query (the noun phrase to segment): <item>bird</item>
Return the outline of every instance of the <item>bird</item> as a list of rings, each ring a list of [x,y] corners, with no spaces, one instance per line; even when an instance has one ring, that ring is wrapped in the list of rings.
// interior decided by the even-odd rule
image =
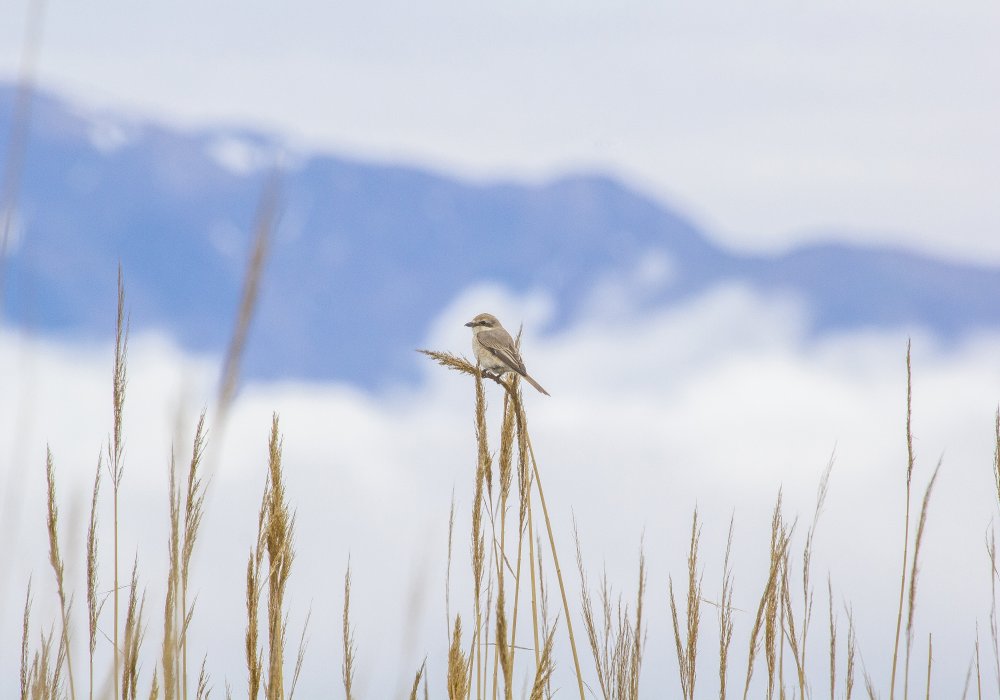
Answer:
[[[480,367],[498,378],[508,372],[514,372],[522,377],[538,391],[547,396],[551,395],[528,374],[523,361],[512,337],[496,317],[488,313],[481,313],[464,325],[472,329],[473,336],[472,343],[474,353]]]

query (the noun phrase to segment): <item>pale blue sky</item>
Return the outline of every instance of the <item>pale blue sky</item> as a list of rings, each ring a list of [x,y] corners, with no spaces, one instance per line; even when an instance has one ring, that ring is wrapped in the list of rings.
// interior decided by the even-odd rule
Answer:
[[[772,248],[824,236],[902,244],[970,259],[1000,261],[1000,212],[995,205],[1000,173],[1000,6],[990,2],[797,3],[785,0],[756,3],[575,2],[482,4],[451,1],[413,4],[384,0],[361,3],[178,2],[162,5],[103,0],[85,4],[49,0],[39,71],[43,84],[87,104],[184,125],[235,123],[269,129],[305,147],[429,165],[466,176],[536,178],[582,167],[611,171],[695,216],[721,240],[743,248]],[[14,0],[0,25],[0,77],[16,74],[28,0]]]

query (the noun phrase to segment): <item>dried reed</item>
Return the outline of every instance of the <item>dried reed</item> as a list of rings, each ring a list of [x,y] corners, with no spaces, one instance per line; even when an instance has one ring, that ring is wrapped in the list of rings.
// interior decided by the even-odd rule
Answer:
[[[932,634],[928,634],[928,648],[927,663],[926,686],[926,700],[930,700],[931,692],[931,675],[933,655],[933,647]]]
[[[718,608],[719,630],[719,662],[720,700],[726,700],[729,651],[733,634],[733,623],[732,614],[734,609],[732,604],[733,592],[733,575],[731,565],[731,558],[734,527],[734,517],[731,516],[724,559],[722,588],[720,602]]]
[[[696,677],[697,644],[700,621],[700,608],[702,584],[697,571],[697,561],[700,536],[697,508],[693,515],[687,564],[688,572],[688,581],[686,607],[686,629],[682,640],[671,576],[668,580],[669,599],[682,695],[685,700],[693,700]]]
[[[829,678],[830,684],[830,696],[831,700],[835,700],[836,676],[836,661],[837,633],[836,620],[834,614],[832,587],[832,580],[828,574],[829,626],[829,650],[830,672]]]
[[[460,615],[456,615],[453,632],[451,634],[451,644],[449,648],[446,683],[449,700],[465,700],[470,690],[469,675],[472,659],[467,657],[462,650],[461,639],[462,628]]]
[[[71,651],[69,625],[71,603],[68,603],[64,584],[64,565],[60,552],[58,540],[58,510],[56,500],[54,466],[51,450],[46,445],[47,510],[47,527],[49,543],[49,560],[54,572],[59,600],[62,626],[61,645],[65,648],[67,673],[69,679],[70,697],[75,700],[75,690],[71,659]]]
[[[97,577],[98,561],[97,508],[102,468],[101,454],[99,454],[92,493],[92,498],[87,537],[86,553],[87,587],[88,626],[89,636],[89,699],[93,700],[94,656],[96,648],[98,621],[102,606],[97,600],[98,581]]]
[[[181,684],[184,690],[184,699],[187,700],[187,637],[188,627],[193,614],[193,605],[188,607],[188,596],[190,565],[202,518],[205,494],[205,490],[199,473],[199,469],[204,452],[206,435],[205,426],[206,413],[202,411],[194,435],[191,459],[189,465],[184,505],[183,536],[180,548],[180,562],[179,581],[183,622],[180,636]]]
[[[253,242],[250,259],[244,277],[240,303],[232,336],[225,357],[217,401],[218,424],[223,427],[238,386],[240,367],[255,310],[273,232],[277,225],[280,194],[280,176],[276,170],[268,179],[261,193],[255,217]]]
[[[350,622],[350,603],[351,577],[350,564],[348,564],[344,580],[344,599],[342,628],[343,648],[342,677],[346,700],[353,700],[354,661],[356,648],[354,640],[354,634]]]
[[[304,663],[305,654],[308,646],[308,639],[307,635],[311,618],[311,608],[305,618],[296,655],[296,662],[294,668],[291,684],[288,697],[288,700],[293,700],[295,691],[299,680]]]
[[[907,345],[906,360],[906,426],[905,430],[907,447],[907,458],[904,527],[904,542],[897,618],[890,679],[890,700],[894,700],[894,694],[898,656],[906,582],[906,573],[909,554],[909,535],[912,474],[915,460],[913,447],[912,424],[912,387],[911,364],[911,343],[908,339]]]
[[[910,658],[913,636],[913,625],[916,602],[917,582],[919,570],[919,556],[925,528],[928,509],[931,496],[941,465],[940,459],[925,489],[914,545],[913,557],[911,566],[906,633],[906,644],[904,668],[904,698],[908,698]]]
[[[847,607],[848,627],[847,654],[845,678],[845,699],[848,700],[852,697],[855,677],[856,639],[856,634],[852,610]]]
[[[138,598],[137,557],[134,562],[129,589],[129,600],[127,608],[124,637],[122,681],[122,700],[133,700],[137,697],[138,683],[139,652],[144,635],[143,622],[145,597],[144,593],[140,602]]]
[[[477,459],[472,516],[471,545],[471,555],[473,578],[475,613],[475,626],[472,642],[473,646],[472,651],[476,673],[476,698],[482,698],[483,681],[482,657],[480,632],[484,623],[482,616],[481,598],[485,557],[485,538],[482,522],[482,513],[484,498],[484,486],[492,482],[486,478],[491,472],[491,463],[487,441],[487,434],[485,417],[486,403],[481,374],[478,369],[473,368],[475,379],[475,405],[477,449]]]
[[[289,509],[285,492],[282,459],[282,441],[279,431],[279,420],[276,412],[272,418],[271,436],[269,442],[269,487],[267,493],[267,512],[264,539],[268,555],[269,571],[267,579],[268,587],[268,640],[269,648],[267,692],[269,700],[283,700],[284,694],[283,672],[285,641],[284,608],[284,596],[294,557],[293,545],[294,519]]]
[[[498,591],[496,605],[496,648],[504,681],[504,700],[511,700],[513,692],[513,651],[507,641],[508,632],[505,609],[505,589],[502,575],[498,580]]]
[[[426,670],[426,658],[416,673],[409,698],[412,700],[417,700],[417,695],[419,688],[421,679],[423,678]]]
[[[638,692],[645,634],[642,619],[646,579],[645,556],[641,545],[634,625],[631,621],[628,606],[622,607],[620,594],[617,603],[617,611],[612,601],[613,595],[605,573],[602,582],[600,600],[603,618],[598,622],[593,610],[593,605],[583,561],[579,535],[574,518],[574,530],[578,570],[581,580],[581,602],[584,624],[594,659],[600,690],[605,700],[634,700],[640,696]]]
[[[579,657],[573,632],[570,611],[553,532],[537,464],[527,427],[527,422],[523,406],[518,402],[518,408],[519,434],[524,435],[524,439],[530,459],[531,480],[536,488],[544,517],[554,566],[566,617],[567,632],[573,657],[579,692],[581,700],[585,700],[584,683],[579,661]],[[477,397],[482,379],[479,369],[464,358],[448,353],[425,350],[418,350],[445,367],[475,377],[477,384]],[[516,394],[513,381],[508,382],[492,375],[491,379],[504,388],[507,396],[514,398]],[[474,521],[473,526],[473,561],[475,567],[476,555],[475,537],[478,531]],[[477,669],[477,698],[480,697],[479,673]],[[477,484],[476,503],[481,501],[481,493]],[[480,646],[474,642],[474,650]],[[477,615],[477,633],[479,628]],[[479,411],[477,398],[477,415]]]
[[[20,696],[21,700],[27,700],[30,692],[28,659],[29,655],[29,646],[28,639],[30,627],[31,591],[31,581],[29,578],[23,612],[21,652],[20,669]]]
[[[177,486],[175,456],[172,450],[169,468],[168,489],[169,505],[168,568],[164,609],[164,628],[161,658],[163,679],[164,700],[175,700],[179,697],[182,680],[178,666],[179,662],[178,655],[178,606],[181,548],[180,521],[180,497]]]
[[[529,696],[529,700],[542,700],[547,697],[552,697],[548,691],[552,674],[554,671],[554,660],[552,654],[555,629],[553,628],[546,637],[544,647],[541,653],[541,661],[538,665],[531,691]]]
[[[210,693],[210,689],[208,685],[209,679],[206,669],[206,658],[203,658],[198,678],[196,690],[196,700],[208,700]]]
[[[767,698],[773,696],[774,645],[775,639],[774,630],[776,625],[777,607],[781,569],[789,542],[790,534],[783,524],[781,516],[782,495],[780,490],[772,516],[772,521],[769,572],[751,631],[744,694],[744,700],[748,697],[755,662],[761,646],[761,627],[765,628],[765,652],[769,673]]]
[[[127,384],[127,356],[129,329],[130,324],[125,312],[125,292],[122,267],[119,262],[118,271],[118,284],[115,351],[112,384],[112,397],[113,429],[112,438],[108,447],[109,455],[108,459],[113,493],[113,553],[114,565],[113,608],[114,680],[115,698],[120,697],[118,677],[120,664],[119,627],[119,568],[118,564],[119,552],[118,540],[119,526],[119,493],[123,470],[123,455],[124,449],[123,432],[124,403]]]

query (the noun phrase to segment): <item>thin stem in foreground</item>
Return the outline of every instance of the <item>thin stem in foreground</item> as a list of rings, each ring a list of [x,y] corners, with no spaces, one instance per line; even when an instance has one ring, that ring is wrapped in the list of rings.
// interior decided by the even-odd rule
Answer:
[[[911,341],[908,341],[906,359],[907,396],[906,401],[906,433],[907,451],[906,496],[904,524],[904,543],[896,628],[890,679],[890,700],[894,700],[894,694],[900,637],[902,626],[902,618],[906,587],[906,573],[909,554],[909,534],[911,491],[912,473],[914,465],[914,456],[911,421],[912,415]]]

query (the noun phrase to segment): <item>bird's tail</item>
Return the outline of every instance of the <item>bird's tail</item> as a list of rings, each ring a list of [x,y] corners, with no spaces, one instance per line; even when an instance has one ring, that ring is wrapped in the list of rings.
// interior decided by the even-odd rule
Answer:
[[[521,375],[525,380],[529,383],[538,391],[547,396],[551,395],[539,384],[526,373]]]

